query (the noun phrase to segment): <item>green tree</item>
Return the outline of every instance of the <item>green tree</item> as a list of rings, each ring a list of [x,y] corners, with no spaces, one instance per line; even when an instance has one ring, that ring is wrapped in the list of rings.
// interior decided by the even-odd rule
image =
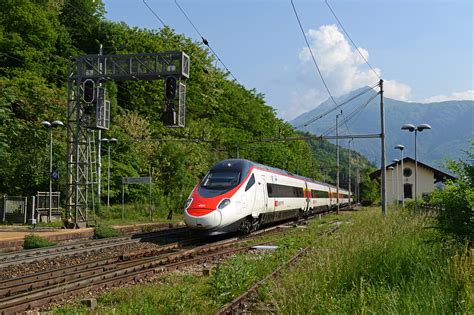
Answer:
[[[452,161],[448,162],[449,167],[457,177],[456,180],[447,182],[443,189],[437,189],[430,195],[430,202],[438,207],[437,216],[438,227],[442,230],[453,236],[459,240],[467,240],[472,244],[474,233],[474,151],[473,147],[474,143],[471,143],[471,149],[467,154],[467,160],[458,162]]]

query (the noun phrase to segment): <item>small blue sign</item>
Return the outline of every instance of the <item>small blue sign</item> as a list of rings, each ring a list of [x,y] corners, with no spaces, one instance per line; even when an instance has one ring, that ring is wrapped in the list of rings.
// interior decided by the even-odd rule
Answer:
[[[59,178],[59,172],[60,171],[56,170],[52,172],[51,177],[53,180],[58,180]]]

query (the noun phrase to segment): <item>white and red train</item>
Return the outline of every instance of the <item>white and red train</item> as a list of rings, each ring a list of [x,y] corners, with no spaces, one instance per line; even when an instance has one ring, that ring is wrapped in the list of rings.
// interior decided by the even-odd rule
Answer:
[[[192,229],[205,230],[212,234],[216,234],[240,231],[247,233],[264,224],[301,217],[320,211],[326,211],[337,207],[337,198],[336,187],[331,185],[293,174],[287,171],[252,162],[244,159],[229,159],[217,163],[196,186],[191,193],[186,203],[184,211],[184,220],[187,226]],[[339,205],[343,206],[349,203],[349,191],[339,188]]]

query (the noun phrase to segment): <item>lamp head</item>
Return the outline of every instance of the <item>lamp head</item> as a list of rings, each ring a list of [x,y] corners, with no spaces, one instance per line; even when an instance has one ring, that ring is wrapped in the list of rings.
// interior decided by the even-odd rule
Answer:
[[[411,132],[415,131],[416,127],[412,124],[405,124],[400,128],[403,130],[407,130]]]
[[[42,121],[41,124],[46,128],[50,128],[51,127],[51,123],[47,121]]]
[[[432,129],[430,125],[428,124],[421,124],[417,126],[417,130],[421,132],[423,130],[428,129]]]
[[[55,128],[54,127],[64,126],[63,122],[59,120],[56,120],[51,123],[51,127]]]
[[[110,143],[114,143],[118,142],[118,139],[114,138],[110,138],[109,141]]]
[[[402,152],[404,149],[404,145],[400,144],[397,145],[393,148],[401,150]]]
[[[398,159],[393,159],[392,161],[393,163],[397,163],[397,165],[399,161],[400,163],[400,160]]]
[[[99,140],[102,142],[109,142],[109,139],[107,138],[103,138]]]
[[[394,167],[392,166],[388,166],[390,167],[386,168],[393,171],[394,169]]]

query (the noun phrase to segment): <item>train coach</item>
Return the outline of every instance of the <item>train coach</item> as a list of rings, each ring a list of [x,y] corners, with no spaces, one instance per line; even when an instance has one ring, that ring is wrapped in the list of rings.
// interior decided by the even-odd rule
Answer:
[[[184,211],[184,221],[190,229],[204,230],[212,234],[219,234],[240,231],[244,233],[248,233],[259,228],[261,225],[305,216],[320,211],[326,211],[337,207],[337,194],[334,186],[290,173],[290,172],[242,159],[229,159],[217,163],[194,188],[187,200]],[[349,201],[349,194],[347,190],[339,189],[339,205],[346,205]]]

